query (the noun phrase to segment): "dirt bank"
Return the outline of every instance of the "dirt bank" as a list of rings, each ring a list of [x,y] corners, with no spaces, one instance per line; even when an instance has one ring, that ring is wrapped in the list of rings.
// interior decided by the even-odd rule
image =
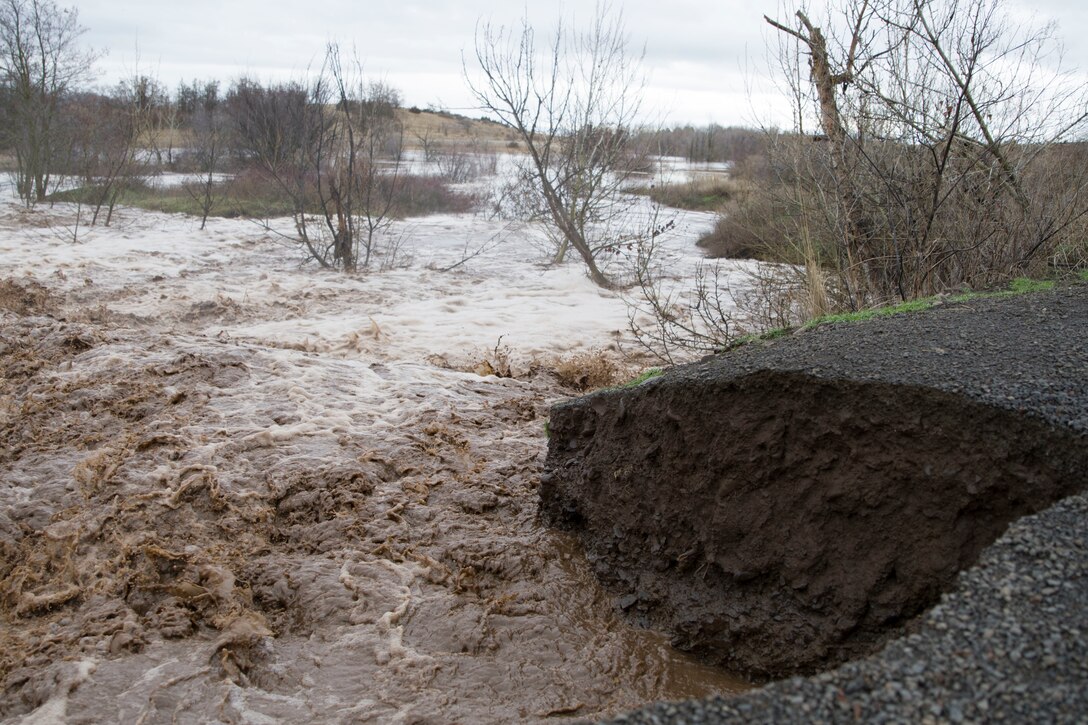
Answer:
[[[1088,453],[1084,439],[1088,376],[1088,287],[1029,297],[945,306],[933,313],[821,330],[690,366],[633,389],[601,393],[553,407],[546,475],[541,490],[541,510],[549,522],[573,531],[585,547],[598,575],[617,592],[619,606],[638,621],[667,630],[677,644],[745,672],[771,677],[818,670],[874,650],[888,635],[930,605],[1010,522],[1084,487]]]

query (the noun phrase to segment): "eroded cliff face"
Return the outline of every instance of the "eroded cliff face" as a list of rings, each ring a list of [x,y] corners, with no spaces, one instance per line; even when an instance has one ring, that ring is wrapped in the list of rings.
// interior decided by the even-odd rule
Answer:
[[[787,370],[750,371],[710,365],[694,374],[668,375],[627,390],[604,392],[558,405],[551,412],[549,452],[541,488],[541,513],[548,523],[576,533],[600,577],[617,595],[617,605],[642,623],[666,630],[677,644],[755,678],[813,672],[874,650],[892,633],[933,603],[1013,520],[1083,488],[1088,454],[1082,432],[1022,412],[930,386],[854,380]]]

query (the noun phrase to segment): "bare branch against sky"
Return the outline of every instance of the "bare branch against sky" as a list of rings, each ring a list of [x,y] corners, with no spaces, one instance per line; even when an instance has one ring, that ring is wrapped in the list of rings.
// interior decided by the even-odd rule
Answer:
[[[473,100],[462,78],[462,52],[471,46],[475,27],[481,19],[498,25],[514,23],[526,11],[535,27],[546,28],[562,15],[592,19],[595,0],[549,0],[527,4],[495,1],[413,0],[388,4],[339,1],[303,4],[283,0],[191,0],[183,5],[162,0],[75,0],[90,45],[110,51],[99,65],[104,84],[136,71],[155,75],[171,88],[181,79],[217,77],[226,81],[247,74],[263,79],[294,77],[315,64],[329,40],[357,46],[367,72],[402,90],[407,105],[434,106],[476,116]],[[645,43],[649,78],[644,106],[669,124],[690,123],[751,124],[788,117],[788,106],[768,78],[765,50],[769,35],[762,16],[778,8],[773,0],[755,3],[738,0],[628,0],[621,5],[632,39]],[[1014,0],[1024,20],[1055,21],[1067,47],[1067,63],[1088,70],[1088,5],[1081,0]]]

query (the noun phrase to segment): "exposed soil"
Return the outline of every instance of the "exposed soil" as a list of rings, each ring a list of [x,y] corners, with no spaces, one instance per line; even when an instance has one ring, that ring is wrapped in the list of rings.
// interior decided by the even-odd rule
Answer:
[[[541,490],[541,509],[547,521],[573,531],[588,552],[596,572],[618,595],[620,604],[635,620],[668,630],[676,643],[742,672],[767,677],[813,672],[872,651],[931,604],[1010,522],[1084,488],[1088,459],[1084,421],[1088,388],[1088,286],[1025,298],[948,306],[932,313],[827,329],[687,367],[629,390],[605,392],[553,407],[547,471]]]

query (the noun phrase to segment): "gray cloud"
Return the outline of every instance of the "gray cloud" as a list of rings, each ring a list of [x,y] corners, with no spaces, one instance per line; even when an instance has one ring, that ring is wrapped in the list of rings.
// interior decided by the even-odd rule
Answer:
[[[402,90],[408,103],[424,106],[433,103],[471,112],[471,101],[461,75],[462,52],[471,53],[475,27],[480,18],[513,25],[527,9],[533,26],[546,31],[561,14],[584,23],[594,15],[593,1],[535,2],[530,8],[497,0],[400,2],[334,0],[299,4],[298,0],[190,0],[184,3],[131,0],[80,0],[78,5],[90,45],[111,50],[101,64],[104,83],[136,71],[155,74],[171,87],[181,79],[216,77],[226,81],[247,73],[261,79],[296,77],[318,62],[329,39],[357,48],[367,73],[383,78]],[[763,12],[776,13],[777,3],[753,3],[740,0],[627,0],[621,7],[633,43],[646,48],[645,62],[650,76],[647,103],[660,105],[658,116],[671,123],[749,123],[773,114],[780,103],[766,74],[765,43],[771,36],[762,19]],[[1061,18],[1060,33],[1066,37],[1070,60],[1087,67],[1088,10],[1073,0],[1020,1],[1024,18],[1034,10],[1038,19]]]

